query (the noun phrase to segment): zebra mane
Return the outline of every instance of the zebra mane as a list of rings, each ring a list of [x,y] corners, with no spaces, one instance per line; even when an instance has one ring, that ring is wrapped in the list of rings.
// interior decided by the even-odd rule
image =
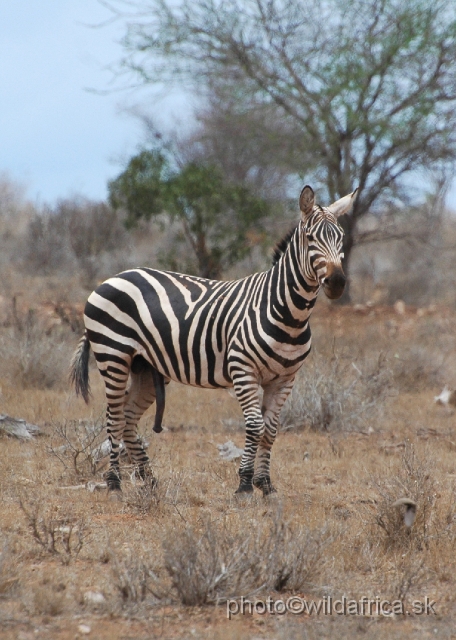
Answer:
[[[286,234],[275,246],[273,251],[272,264],[275,265],[279,261],[281,257],[285,252],[296,229],[299,224],[295,224]]]

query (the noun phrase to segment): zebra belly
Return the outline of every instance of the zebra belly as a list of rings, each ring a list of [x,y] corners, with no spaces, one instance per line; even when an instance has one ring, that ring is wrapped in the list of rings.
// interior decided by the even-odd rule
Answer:
[[[290,362],[290,366],[286,366],[276,361],[271,361],[267,364],[259,363],[256,366],[258,380],[261,385],[266,385],[275,380],[281,379],[285,380],[294,377],[303,364],[305,359],[310,352],[310,347],[306,352],[299,356],[299,359],[293,359],[292,364]]]
[[[225,353],[215,352],[211,350],[202,349],[199,342],[192,344],[192,336],[183,334],[177,330],[172,332],[170,342],[168,334],[166,341],[161,338],[159,327],[148,325],[149,333],[154,336],[153,340],[145,340],[143,335],[123,335],[119,332],[110,331],[107,326],[100,327],[98,322],[86,316],[85,321],[94,354],[111,354],[115,360],[120,358],[125,360],[125,366],[129,367],[135,356],[140,355],[168,379],[185,384],[198,387],[211,388],[231,387],[232,383],[225,364]],[[188,348],[179,350],[174,347],[180,344],[187,344]],[[102,368],[109,365],[109,361],[104,360],[98,364]],[[103,329],[103,343],[97,340]]]

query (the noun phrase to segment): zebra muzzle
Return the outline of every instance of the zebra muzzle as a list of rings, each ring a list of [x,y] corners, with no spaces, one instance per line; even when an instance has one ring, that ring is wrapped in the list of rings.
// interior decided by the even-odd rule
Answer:
[[[329,299],[336,299],[340,298],[344,291],[346,282],[346,277],[344,273],[341,268],[334,268],[329,275],[324,278],[322,282],[323,288],[326,295]]]

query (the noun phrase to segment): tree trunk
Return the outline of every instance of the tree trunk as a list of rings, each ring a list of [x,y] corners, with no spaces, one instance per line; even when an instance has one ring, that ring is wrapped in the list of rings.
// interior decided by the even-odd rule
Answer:
[[[206,237],[204,233],[200,233],[195,244],[195,250],[198,263],[199,276],[210,279],[220,279],[221,275],[221,266],[212,253],[207,247],[206,241]]]

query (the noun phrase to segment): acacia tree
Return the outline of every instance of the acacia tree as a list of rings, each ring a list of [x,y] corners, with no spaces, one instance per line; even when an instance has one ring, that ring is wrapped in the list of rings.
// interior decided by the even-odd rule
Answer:
[[[246,105],[244,96],[238,96],[235,88],[227,87],[225,80],[223,85],[212,83],[204,102],[195,112],[195,125],[190,133],[178,141],[183,154],[188,153],[191,158],[202,160],[209,158],[212,163],[216,164],[230,182],[247,186],[255,193],[273,202],[286,202],[291,192],[289,182],[291,164],[304,160],[290,129],[290,123],[279,116],[276,105],[256,104],[250,99]],[[296,203],[296,194],[300,190],[299,185],[292,191],[293,202]]]
[[[399,197],[407,174],[454,161],[456,152],[456,6],[452,0],[329,0],[180,0],[111,0],[110,7],[122,17],[122,6],[129,10],[122,63],[123,70],[135,73],[140,81],[147,84],[172,81],[185,82],[200,94],[215,82],[236,85],[244,103],[275,105],[281,118],[286,121],[298,148],[307,150],[300,165],[294,158],[289,170],[317,183],[327,191],[322,196],[334,201],[358,185],[359,195],[351,214],[341,221],[345,228],[345,259],[347,268],[359,220],[385,197]]]
[[[114,180],[109,183],[109,202],[115,209],[122,208],[127,212],[126,226],[134,226],[140,218],[149,219],[164,213],[171,222],[177,222],[183,233],[183,237],[190,247],[196,261],[195,268],[187,264],[187,269],[203,277],[216,279],[221,277],[222,272],[247,255],[253,246],[251,230],[262,220],[270,214],[271,208],[267,201],[253,194],[246,186],[228,183],[218,168],[210,164],[204,164],[191,161],[179,168],[173,168],[165,152],[155,149],[146,149],[131,158],[125,170]],[[180,267],[175,253],[161,258],[166,267]],[[176,236],[175,241],[179,242],[182,237]]]

